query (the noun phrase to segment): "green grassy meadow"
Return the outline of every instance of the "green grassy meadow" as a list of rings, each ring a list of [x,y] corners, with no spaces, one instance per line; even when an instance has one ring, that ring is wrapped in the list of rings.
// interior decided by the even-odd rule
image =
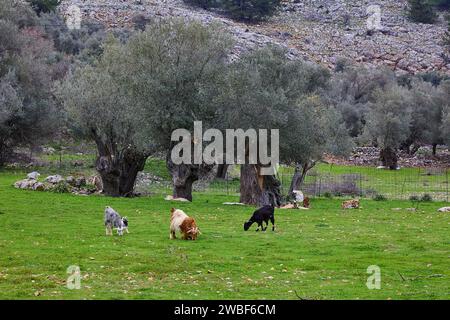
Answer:
[[[237,201],[238,197],[195,193],[193,203],[166,202],[162,195],[127,199],[16,190],[11,186],[14,181],[23,178],[23,172],[0,171],[0,298],[5,299],[295,299],[299,296],[304,299],[450,299],[450,213],[438,213],[436,209],[447,204],[437,202],[421,203],[417,211],[406,210],[414,205],[408,201],[384,201],[362,200],[362,209],[342,211],[339,199],[312,199],[312,210],[276,210],[277,232],[243,231],[243,224],[250,216],[254,208],[222,205],[224,201]],[[197,241],[169,240],[169,209],[173,206],[183,209],[198,221],[202,234]],[[130,220],[130,235],[106,237],[103,225],[103,210],[106,205],[112,206]],[[381,267],[381,289],[370,290],[366,287],[367,269],[371,264]],[[66,287],[67,269],[71,264],[81,268],[81,289],[70,290]]]

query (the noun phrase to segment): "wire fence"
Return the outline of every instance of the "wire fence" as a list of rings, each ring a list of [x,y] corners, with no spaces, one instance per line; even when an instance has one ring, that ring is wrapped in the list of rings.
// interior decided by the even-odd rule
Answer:
[[[306,177],[299,189],[306,195],[310,197],[349,197],[370,198],[381,197],[394,200],[408,200],[415,197],[420,199],[426,195],[430,196],[433,201],[450,201],[449,183],[450,177],[450,168],[403,168],[395,171],[364,167],[350,167],[333,169],[331,164],[329,168],[323,167],[319,170],[311,170]],[[227,175],[226,179],[200,180],[194,184],[194,191],[201,192],[207,192],[211,194],[237,196],[241,190],[238,176]],[[171,194],[172,185],[171,181],[160,180],[149,184],[145,188],[147,192]],[[278,174],[282,195],[288,195],[293,173]]]

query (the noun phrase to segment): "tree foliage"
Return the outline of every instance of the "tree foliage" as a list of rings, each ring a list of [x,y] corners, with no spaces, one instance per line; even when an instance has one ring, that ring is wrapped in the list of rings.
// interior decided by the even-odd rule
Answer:
[[[428,0],[408,0],[409,6],[409,15],[410,19],[414,22],[429,24],[433,24],[437,17],[433,7]]]
[[[0,9],[0,163],[4,162],[12,152],[12,148],[18,145],[34,145],[58,129],[58,119],[56,109],[51,92],[53,80],[61,77],[65,71],[60,71],[62,60],[53,50],[52,43],[46,39],[38,27],[30,25],[38,20],[27,6],[19,2],[7,0]],[[22,20],[25,16],[30,16],[29,21]]]
[[[191,4],[207,9],[216,8],[225,13],[234,19],[239,20],[243,20],[251,22],[261,21],[274,14],[281,4],[281,0],[183,0],[187,3]]]
[[[150,152],[156,149],[170,153],[172,146],[171,135],[174,130],[180,128],[192,129],[195,120],[203,120],[206,125],[216,112],[212,102],[220,90],[219,80],[222,75],[227,51],[230,45],[230,40],[220,32],[217,26],[204,27],[200,23],[181,20],[164,20],[147,26],[146,31],[135,34],[125,45],[116,40],[110,40],[97,64],[80,68],[62,87],[62,96],[71,117],[97,145],[100,157],[97,161],[97,168],[107,186],[107,192],[112,195],[126,195],[132,192],[137,171],[141,170],[146,158]],[[174,184],[182,189],[188,178],[195,181],[198,168],[188,166],[182,175],[174,167]],[[132,171],[127,170],[130,166]]]
[[[34,10],[35,10],[37,14],[45,13],[54,12],[59,5],[61,4],[62,0],[27,0],[31,5]]]

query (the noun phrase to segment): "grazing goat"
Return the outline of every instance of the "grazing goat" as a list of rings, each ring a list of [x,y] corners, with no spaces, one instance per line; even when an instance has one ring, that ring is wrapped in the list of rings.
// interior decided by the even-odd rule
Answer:
[[[123,234],[124,229],[127,233],[129,233],[128,228],[128,221],[126,217],[121,217],[118,212],[117,212],[113,209],[111,207],[107,206],[105,209],[104,222],[106,229],[106,235],[112,235],[112,229],[115,228],[117,229],[117,232],[121,237]]]
[[[182,239],[187,240],[196,240],[200,232],[200,231],[196,224],[195,220],[187,215],[186,213],[179,209],[171,208],[170,236],[170,239],[176,239],[176,232],[179,231],[182,235]]]
[[[244,223],[244,230],[246,231],[250,228],[253,223],[257,223],[259,227],[255,230],[258,231],[260,227],[262,231],[266,231],[267,228],[269,224],[269,220],[271,221],[272,225],[272,231],[276,231],[275,230],[274,207],[270,205],[267,205],[260,208],[253,213],[252,217],[248,221]],[[266,225],[264,229],[263,222],[265,222]]]

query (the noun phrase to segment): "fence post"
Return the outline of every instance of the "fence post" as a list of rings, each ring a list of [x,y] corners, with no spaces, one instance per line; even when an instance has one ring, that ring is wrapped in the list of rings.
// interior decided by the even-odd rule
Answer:
[[[362,167],[360,170],[359,176],[360,188],[359,186],[360,190],[360,195],[361,199],[363,197],[363,193],[362,180]]]
[[[229,196],[229,192],[228,179],[229,181],[228,176],[228,172],[227,170],[225,178],[226,180],[226,184],[227,196]]]
[[[445,183],[447,190],[447,203],[448,201],[448,170],[449,169],[445,170]]]

